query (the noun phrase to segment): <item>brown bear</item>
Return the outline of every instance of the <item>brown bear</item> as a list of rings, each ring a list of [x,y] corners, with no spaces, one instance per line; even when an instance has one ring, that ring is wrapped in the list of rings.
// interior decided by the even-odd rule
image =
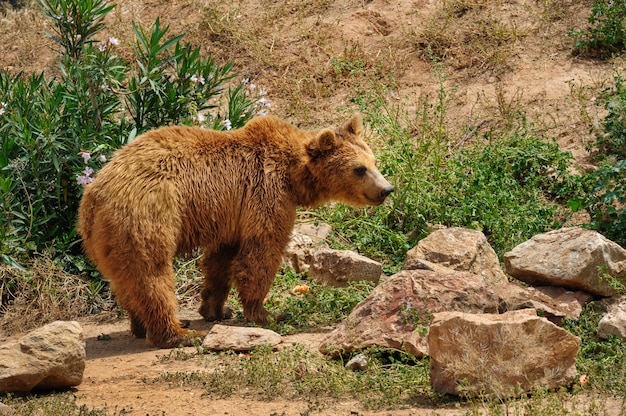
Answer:
[[[118,151],[84,190],[79,211],[78,229],[87,255],[110,282],[112,291],[129,316],[132,333],[138,338],[147,338],[158,347],[168,348],[192,344],[192,339],[206,334],[183,329],[176,317],[177,303],[174,284],[173,259],[176,255],[188,255],[198,248],[204,250],[201,265],[204,281],[199,312],[207,320],[221,320],[224,315],[224,306],[232,284],[236,287],[246,318],[260,325],[267,324],[268,313],[262,304],[273,282],[295,221],[297,206],[315,206],[331,200],[341,201],[354,206],[382,204],[393,188],[377,169],[375,156],[362,138],[363,127],[361,117],[356,115],[339,129],[302,130],[272,116],[257,117],[240,129],[222,132],[183,126],[164,127],[145,133]]]

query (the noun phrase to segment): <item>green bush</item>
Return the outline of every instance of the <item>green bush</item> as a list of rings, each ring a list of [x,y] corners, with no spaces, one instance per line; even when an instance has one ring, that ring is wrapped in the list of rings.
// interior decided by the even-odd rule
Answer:
[[[615,85],[606,90],[602,101],[607,109],[607,114],[604,120],[604,131],[597,139],[594,144],[597,150],[597,157],[600,161],[600,167],[586,178],[594,188],[581,199],[575,199],[570,202],[575,209],[584,208],[589,212],[592,220],[590,226],[612,240],[623,246],[626,246],[626,119],[626,86],[620,73],[615,78]]]
[[[149,31],[134,25],[136,62],[125,62],[115,54],[116,38],[98,42],[95,37],[104,27],[103,19],[115,7],[102,0],[41,0],[42,12],[52,23],[51,37],[59,48],[59,74],[51,77],[42,74],[13,76],[0,71],[0,189],[3,195],[0,211],[0,254],[3,261],[15,265],[20,255],[47,249],[59,253],[80,254],[75,228],[76,215],[83,185],[92,181],[92,175],[114,151],[145,130],[167,124],[190,124],[217,129],[228,129],[243,126],[259,109],[258,94],[241,82],[225,88],[235,76],[232,63],[218,65],[209,57],[202,57],[199,49],[180,42],[183,35],[168,37],[168,27],[161,27],[158,19]]]
[[[623,51],[626,44],[626,1],[622,0],[595,0],[592,6],[591,14],[588,19],[591,27],[585,30],[570,31],[570,35],[577,39],[575,46],[576,50],[581,53],[595,52],[605,55]]]
[[[330,222],[358,251],[384,262],[386,272],[394,272],[401,266],[408,248],[427,234],[429,224],[466,227],[481,230],[500,256],[518,244],[537,234],[560,226],[559,208],[568,200],[583,195],[587,188],[584,181],[567,171],[573,158],[570,154],[560,151],[556,143],[536,137],[522,121],[516,129],[490,133],[478,139],[460,146],[451,144],[446,119],[448,92],[442,88],[435,97],[424,97],[415,115],[408,115],[402,108],[390,107],[381,96],[364,95],[356,100],[372,123],[372,130],[386,141],[378,153],[382,171],[394,183],[395,191],[384,206],[364,209],[354,209],[342,206],[319,210],[320,219]]]

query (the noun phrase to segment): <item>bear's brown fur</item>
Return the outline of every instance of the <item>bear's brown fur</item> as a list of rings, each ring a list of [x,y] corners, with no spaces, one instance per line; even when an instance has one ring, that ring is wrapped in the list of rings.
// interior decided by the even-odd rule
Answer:
[[[85,189],[79,211],[78,229],[87,255],[110,283],[117,300],[129,315],[132,333],[138,337],[147,337],[156,345],[165,348],[191,344],[191,338],[205,334],[183,329],[176,318],[177,302],[174,289],[173,258],[178,254],[188,254],[199,247],[203,249],[202,270],[205,277],[199,312],[207,320],[223,319],[225,301],[233,283],[238,291],[245,317],[259,324],[266,324],[268,313],[262,305],[278,269],[295,220],[297,206],[313,206],[332,200],[342,201],[355,206],[381,204],[393,189],[376,168],[374,155],[361,137],[363,128],[361,118],[357,115],[339,129],[302,130],[273,117],[257,117],[242,128],[228,133],[188,127],[165,127],[148,132],[120,150]]]

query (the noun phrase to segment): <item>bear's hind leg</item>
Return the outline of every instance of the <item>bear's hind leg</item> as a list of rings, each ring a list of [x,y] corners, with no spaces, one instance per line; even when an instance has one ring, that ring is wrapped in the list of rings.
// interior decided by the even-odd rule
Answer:
[[[131,269],[125,269],[125,276],[116,275],[115,283],[123,281],[124,285],[113,284],[112,288],[120,304],[128,313],[131,323],[131,332],[139,338],[148,338],[155,346],[163,348],[172,348],[180,346],[192,346],[194,338],[206,336],[206,331],[194,331],[183,329],[176,316],[178,304],[175,294],[173,270],[171,266],[161,266],[152,272],[150,266],[130,277]]]
[[[208,321],[217,321],[231,318],[233,312],[231,308],[225,305],[227,299],[232,285],[232,261],[237,252],[237,247],[226,247],[219,251],[214,253],[205,252],[200,265],[204,275],[204,283],[201,295],[202,302],[198,312]]]

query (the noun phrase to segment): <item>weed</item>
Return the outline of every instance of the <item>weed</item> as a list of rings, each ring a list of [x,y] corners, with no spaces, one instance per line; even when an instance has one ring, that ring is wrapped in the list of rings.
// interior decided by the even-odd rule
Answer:
[[[123,410],[102,408],[100,409],[91,409],[85,405],[77,405],[76,398],[72,393],[57,393],[53,395],[38,395],[34,394],[23,397],[8,395],[2,398],[2,403],[8,406],[13,410],[7,414],[13,414],[25,416],[36,416],[40,415],[53,416],[121,416],[127,413]]]
[[[470,68],[481,71],[489,70],[500,71],[507,69],[516,39],[520,36],[515,20],[502,18],[496,14],[497,6],[485,1],[449,0],[440,3],[439,9],[423,25],[420,29],[409,32],[408,38],[425,59],[442,61],[456,69]]]
[[[0,266],[0,329],[10,334],[25,331],[55,320],[62,320],[75,319],[90,314],[113,309],[114,303],[106,284],[100,279],[90,280],[64,272],[58,264],[48,256],[33,259],[25,271],[8,266]]]
[[[307,350],[301,345],[295,344],[276,352],[270,347],[260,347],[248,354],[219,353],[214,357],[222,363],[213,371],[203,371],[162,375],[160,380],[171,384],[201,387],[212,396],[223,398],[236,393],[264,400],[269,400],[278,398],[314,400],[313,398],[326,398],[333,399],[352,398],[357,399],[367,408],[378,409],[392,407],[415,400],[426,400],[430,398],[427,360],[409,360],[405,362],[393,358],[393,352],[385,352],[378,350],[367,351],[369,368],[365,373],[354,372],[343,367],[343,363]]]

